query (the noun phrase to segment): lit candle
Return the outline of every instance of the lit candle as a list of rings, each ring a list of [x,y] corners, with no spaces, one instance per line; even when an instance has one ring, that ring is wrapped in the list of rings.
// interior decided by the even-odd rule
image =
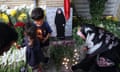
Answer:
[[[74,58],[78,57],[74,55]]]
[[[65,68],[68,69],[68,67]]]
[[[66,62],[61,63],[64,65],[65,63]]]
[[[68,58],[64,58],[64,61],[68,60],[66,59]]]
[[[74,49],[74,52],[77,52],[77,49]]]
[[[75,56],[78,56],[78,53],[75,53]]]
[[[76,65],[78,62],[75,62]]]
[[[69,63],[65,62],[66,65]]]
[[[74,62],[76,60],[73,59],[72,61]]]
[[[69,62],[69,59],[67,59],[67,62]]]

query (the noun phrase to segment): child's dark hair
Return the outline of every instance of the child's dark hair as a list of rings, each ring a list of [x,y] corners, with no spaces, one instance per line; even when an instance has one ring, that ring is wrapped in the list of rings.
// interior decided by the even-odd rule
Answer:
[[[33,20],[39,20],[44,18],[44,10],[41,8],[35,8],[32,10],[31,17]]]
[[[32,23],[28,22],[30,23],[26,23],[25,27],[25,31],[27,35],[28,36],[32,39],[35,39],[36,37],[36,28],[37,30],[36,26],[32,25]]]

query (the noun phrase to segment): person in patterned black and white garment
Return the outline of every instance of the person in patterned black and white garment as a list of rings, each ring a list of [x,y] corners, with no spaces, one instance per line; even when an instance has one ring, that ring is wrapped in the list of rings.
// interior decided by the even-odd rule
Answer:
[[[77,35],[81,37],[81,38],[85,40],[85,45],[84,49],[87,50],[87,53],[85,58],[79,63],[71,67],[72,70],[74,71],[78,69],[81,69],[85,71],[86,72],[114,72],[112,71],[116,72],[120,72],[118,65],[119,65],[120,61],[120,39],[108,31],[102,28],[98,27],[94,26],[96,25],[90,24],[82,24],[80,28],[78,28]]]

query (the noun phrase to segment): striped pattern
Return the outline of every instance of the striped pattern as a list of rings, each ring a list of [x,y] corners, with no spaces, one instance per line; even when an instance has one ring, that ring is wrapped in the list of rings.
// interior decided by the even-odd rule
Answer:
[[[49,7],[63,7],[64,5],[64,0],[46,0],[46,5]]]
[[[74,4],[78,15],[81,16],[85,18],[91,18],[91,16],[89,12],[90,8],[89,10],[89,4],[88,0],[74,0]]]
[[[28,6],[32,4],[34,4],[34,0],[0,0],[0,5],[4,4],[11,8],[15,7],[16,6],[20,6],[24,4],[28,5]],[[39,0],[38,2],[38,6],[42,5],[46,5],[46,1],[44,0]]]
[[[120,20],[120,0],[108,0],[108,1],[105,5],[105,12],[104,10],[103,15],[110,15],[117,16]],[[81,16],[85,18],[89,18],[87,19],[91,18],[91,16],[89,12],[90,11],[89,7],[89,3],[88,0],[73,0],[75,4],[74,4],[78,14],[78,16]],[[7,5],[11,8],[16,7],[14,6],[19,6],[25,4],[29,6],[29,5],[34,4],[34,0],[0,0],[0,5],[4,4]],[[39,6],[42,5],[47,5],[47,7],[63,7],[64,5],[64,0],[38,0],[38,4]]]
[[[119,20],[120,20],[120,4],[117,11],[117,15],[116,15]]]
[[[103,15],[111,15],[115,16],[116,14],[117,8],[117,4],[118,0],[108,0],[106,4],[105,5],[105,9],[103,13]]]
[[[19,6],[24,4],[29,5],[34,4],[34,1],[32,0],[3,0],[5,1],[0,1],[0,5],[4,4],[11,8],[16,7],[14,6]]]
[[[10,7],[11,8],[13,8],[15,6],[19,6],[24,4],[29,5],[34,4],[34,0],[0,0],[0,5],[3,4],[4,4]],[[49,7],[63,7],[64,5],[64,0],[38,0],[38,6],[43,5],[47,5]]]

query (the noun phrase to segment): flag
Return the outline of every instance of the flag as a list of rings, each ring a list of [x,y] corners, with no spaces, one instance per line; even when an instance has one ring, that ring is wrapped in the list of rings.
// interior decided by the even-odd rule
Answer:
[[[70,0],[64,0],[64,11],[66,20],[68,20],[70,16]]]

